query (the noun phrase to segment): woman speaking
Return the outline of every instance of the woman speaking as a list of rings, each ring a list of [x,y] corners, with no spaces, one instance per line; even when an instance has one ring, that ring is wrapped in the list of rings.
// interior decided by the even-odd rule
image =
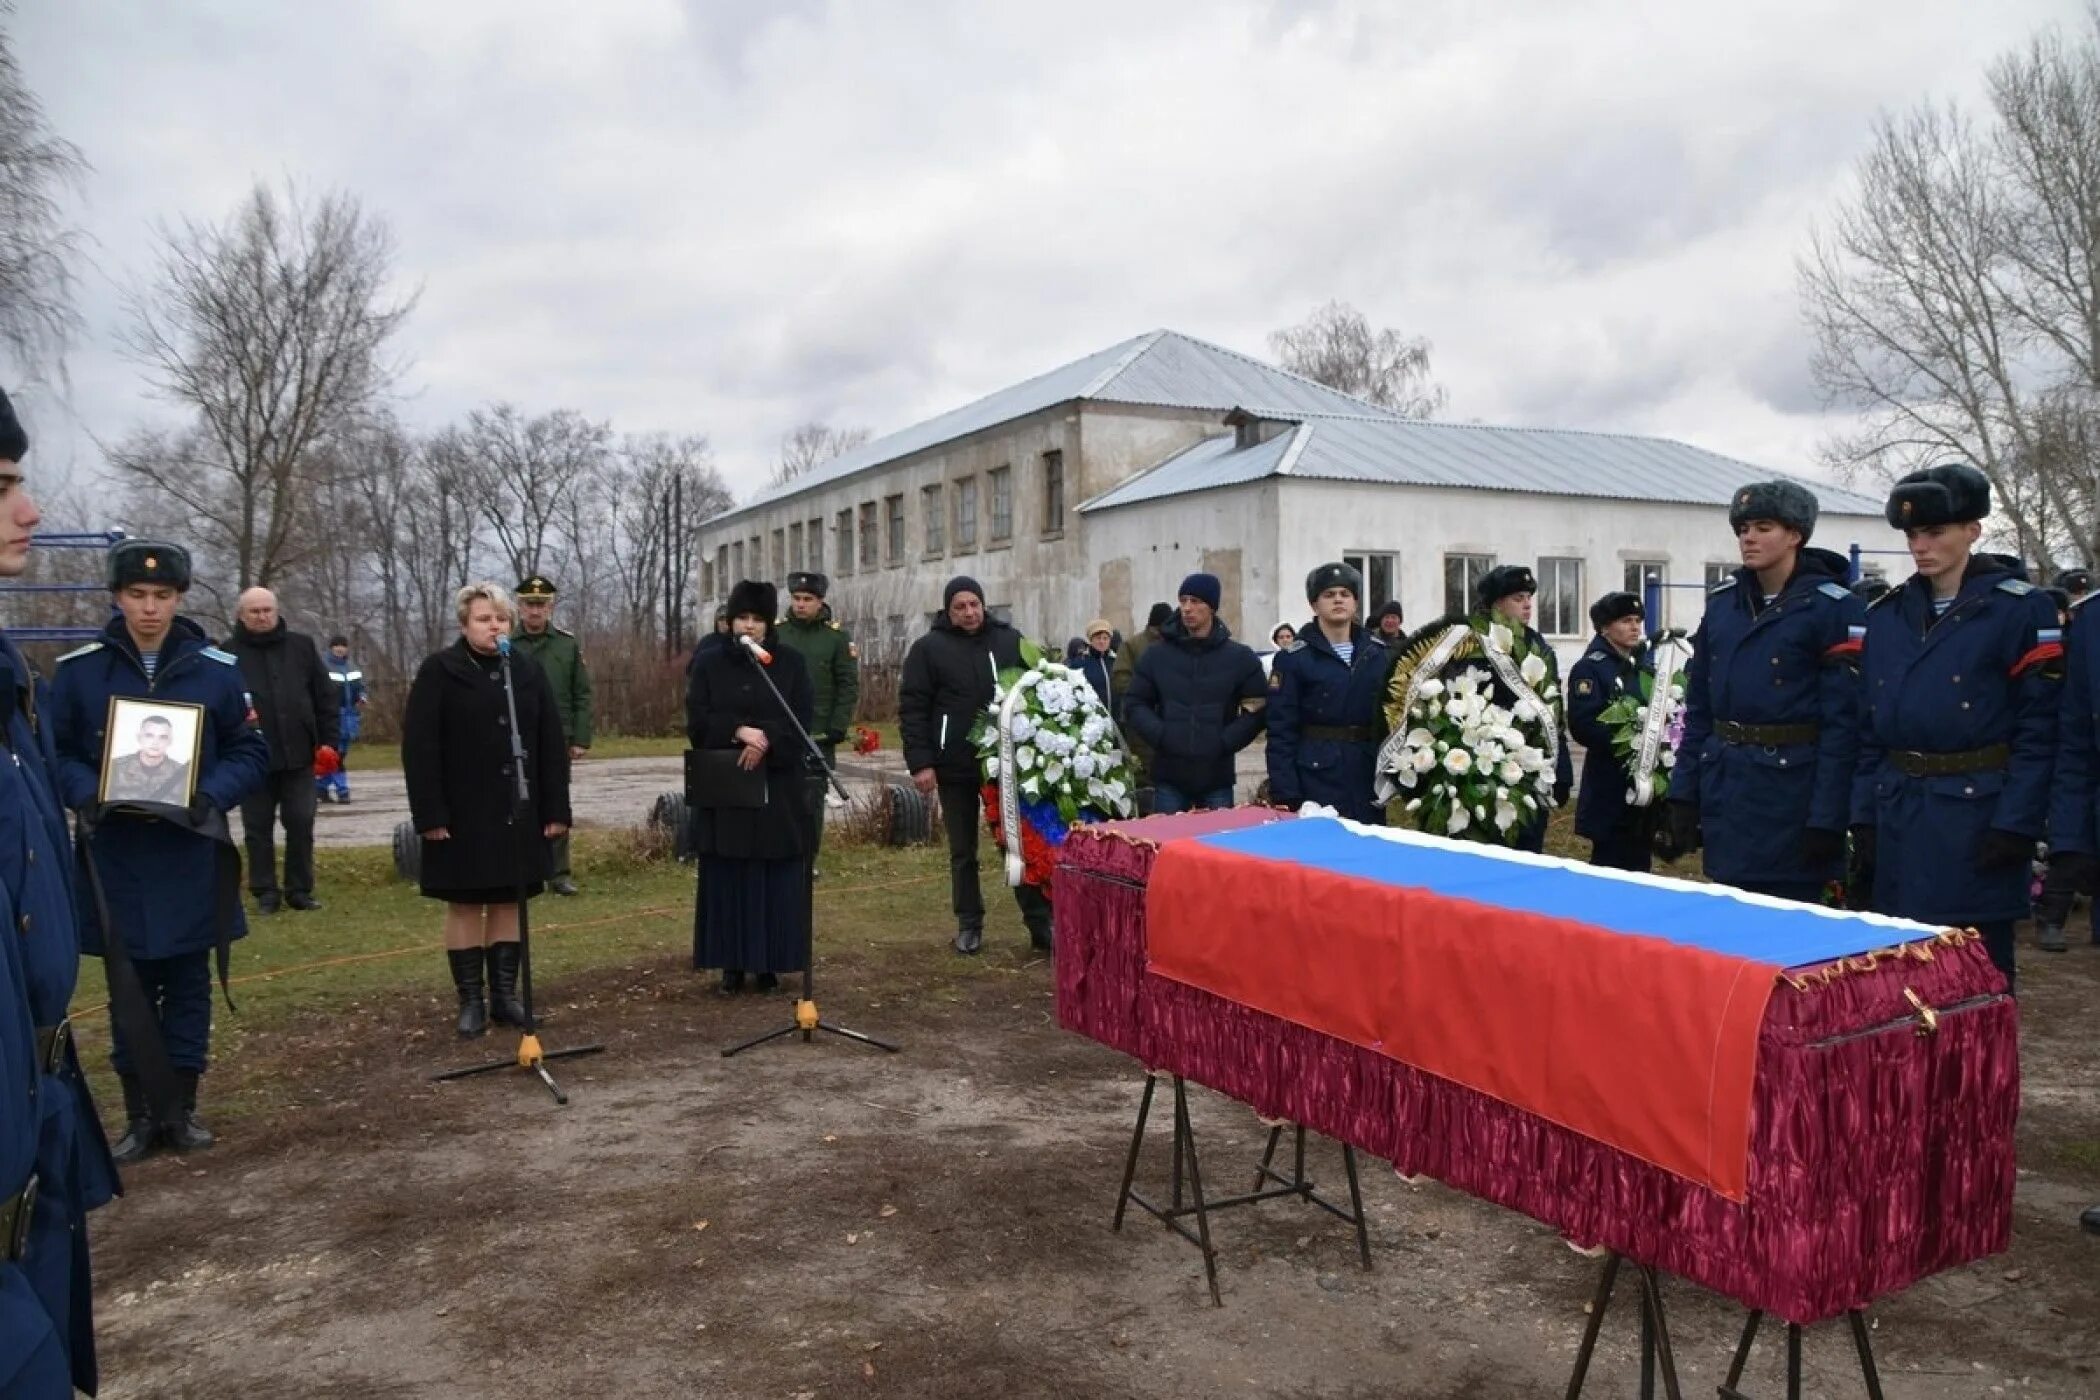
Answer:
[[[548,840],[568,831],[570,819],[567,751],[555,699],[544,673],[522,650],[507,654],[532,808],[521,826],[515,807],[510,718],[503,682],[513,610],[508,593],[492,582],[464,587],[455,598],[460,640],[423,660],[409,692],[401,751],[413,826],[422,837],[421,893],[446,902],[444,941],[460,1004],[457,1027],[460,1037],[481,1036],[492,1017],[498,1024],[523,1025],[526,1014],[516,992],[520,958],[518,897],[539,894],[550,869]]]
[[[694,848],[702,863],[695,929],[699,966],[722,968],[721,992],[740,992],[747,973],[755,973],[758,991],[774,990],[780,973],[802,971],[806,954],[805,927],[809,914],[808,853],[813,850],[812,806],[804,743],[765,681],[770,678],[805,730],[812,719],[813,691],[807,669],[795,651],[775,643],[777,591],[767,582],[741,581],[729,595],[732,644],[698,649],[688,673],[687,733],[692,749],[687,787],[693,808]],[[763,662],[746,640],[765,652]]]

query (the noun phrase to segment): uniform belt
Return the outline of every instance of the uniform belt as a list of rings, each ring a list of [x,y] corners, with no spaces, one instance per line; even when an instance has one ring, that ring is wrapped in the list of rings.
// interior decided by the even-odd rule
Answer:
[[[10,1262],[21,1260],[26,1254],[33,1211],[39,1184],[38,1178],[33,1172],[17,1194],[0,1203],[0,1257]]]
[[[1814,743],[1819,735],[1819,726],[1814,724],[1753,725],[1721,720],[1715,726],[1715,731],[1724,742],[1734,745],[1778,746]]]
[[[1912,777],[1956,775],[2004,768],[2010,759],[2009,745],[2001,743],[1972,750],[1934,753],[1897,750],[1887,752],[1888,761],[1901,772]]]
[[[1378,729],[1368,725],[1344,726],[1316,725],[1304,725],[1301,730],[1301,738],[1308,740],[1315,740],[1345,742],[1377,742],[1382,736]]]
[[[66,1053],[72,1042],[70,1017],[52,1026],[36,1028],[38,1062],[44,1073],[57,1074],[67,1063]]]

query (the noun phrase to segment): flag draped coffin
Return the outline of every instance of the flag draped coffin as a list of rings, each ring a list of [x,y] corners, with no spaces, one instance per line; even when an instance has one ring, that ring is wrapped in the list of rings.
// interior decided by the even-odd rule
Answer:
[[[2018,1086],[2015,1008],[1974,936],[1335,821],[1245,809],[1074,828],[1059,857],[1058,1013],[1062,1024],[1140,1060],[1389,1159],[1403,1175],[1425,1175],[1798,1323],[1819,1321],[2009,1244]]]

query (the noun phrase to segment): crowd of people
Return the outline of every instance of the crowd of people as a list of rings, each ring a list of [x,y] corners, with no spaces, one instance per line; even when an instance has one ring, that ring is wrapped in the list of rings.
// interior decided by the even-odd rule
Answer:
[[[1542,849],[1547,811],[1576,792],[1568,736],[1586,751],[1574,824],[1596,864],[1639,872],[1703,849],[1706,876],[1771,899],[1825,901],[1978,932],[2012,988],[2015,921],[2038,914],[2041,947],[2057,952],[2070,900],[2100,877],[2100,635],[2079,623],[2090,580],[2069,570],[2064,593],[2032,585],[2019,561],[1978,550],[1991,490],[1978,470],[1953,463],[1909,474],[1888,495],[1887,522],[1903,535],[1915,572],[1892,588],[1853,581],[1841,557],[1812,547],[1817,500],[1791,481],[1746,485],[1727,511],[1743,563],[1707,593],[1684,682],[1682,737],[1666,793],[1642,803],[1603,717],[1616,700],[1658,692],[1643,599],[1609,592],[1590,608],[1595,634],[1568,675],[1530,621],[1536,581],[1522,565],[1493,568],[1477,584],[1470,611],[1407,634],[1397,601],[1365,615],[1364,578],[1346,561],[1319,565],[1304,582],[1309,618],[1276,624],[1264,656],[1232,636],[1217,576],[1192,572],[1129,639],[1097,617],[1063,654],[1119,728],[1152,813],[1234,805],[1237,756],[1265,736],[1265,803],[1321,803],[1364,823],[1401,815],[1378,798],[1380,748],[1394,727],[1397,680],[1434,639],[1465,632],[1494,686],[1511,690],[1503,660],[1547,679],[1551,801],[1510,835],[1519,848]],[[193,564],[180,544],[132,539],[108,552],[112,616],[98,637],[60,657],[46,684],[0,634],[0,917],[17,933],[0,945],[0,1204],[0,1348],[19,1394],[61,1394],[95,1385],[84,1215],[117,1191],[116,1165],[212,1144],[197,1098],[210,1058],[212,966],[249,927],[229,813],[242,814],[249,893],[259,914],[318,909],[312,856],[316,804],[351,800],[341,761],[370,697],[342,635],[322,649],[287,626],[269,589],[245,591],[223,643],[183,612]],[[551,623],[556,587],[536,573],[511,590],[478,581],[457,594],[458,639],[424,660],[407,695],[401,756],[426,895],[438,901],[462,1037],[528,1021],[519,993],[521,900],[576,890],[568,854],[570,769],[592,746],[590,676],[575,638]],[[826,776],[856,714],[860,675],[854,639],[830,613],[823,574],[791,574],[785,609],[772,583],[739,581],[686,671],[687,790],[700,869],[694,909],[694,965],[720,973],[723,993],[766,992],[805,966]],[[1021,633],[994,615],[977,580],[957,575],[902,663],[898,721],[909,780],[944,813],[956,953],[981,952],[986,908],[977,873],[982,779],[973,734],[1003,672],[1024,664]],[[86,1089],[67,1019],[81,951],[104,960],[125,1131],[107,1144]],[[0,577],[22,573],[38,516],[21,468],[29,441],[0,394]],[[1013,892],[1032,945],[1054,948],[1053,908],[1041,888],[1023,882]],[[2047,877],[2037,906],[2030,875],[2045,848]]]

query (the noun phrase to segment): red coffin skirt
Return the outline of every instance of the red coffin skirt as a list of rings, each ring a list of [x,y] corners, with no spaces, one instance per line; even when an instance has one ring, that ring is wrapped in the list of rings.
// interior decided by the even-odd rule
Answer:
[[[1246,1103],[1263,1116],[1286,1119],[1390,1160],[1402,1175],[1425,1175],[1793,1322],[1806,1324],[1841,1314],[1938,1272],[2002,1251],[2010,1244],[2018,1084],[2017,1015],[1979,941],[1937,947],[1930,959],[1851,960],[1842,968],[1797,970],[1773,989],[1761,1028],[1752,1105],[1747,1199],[1740,1203],[1547,1120],[1394,1059],[1146,971],[1145,888],[1160,841],[1269,819],[1270,814],[1248,810],[1073,829],[1056,869],[1058,1016],[1065,1027]],[[1925,1036],[1906,989],[1933,1008],[1955,1007]]]

